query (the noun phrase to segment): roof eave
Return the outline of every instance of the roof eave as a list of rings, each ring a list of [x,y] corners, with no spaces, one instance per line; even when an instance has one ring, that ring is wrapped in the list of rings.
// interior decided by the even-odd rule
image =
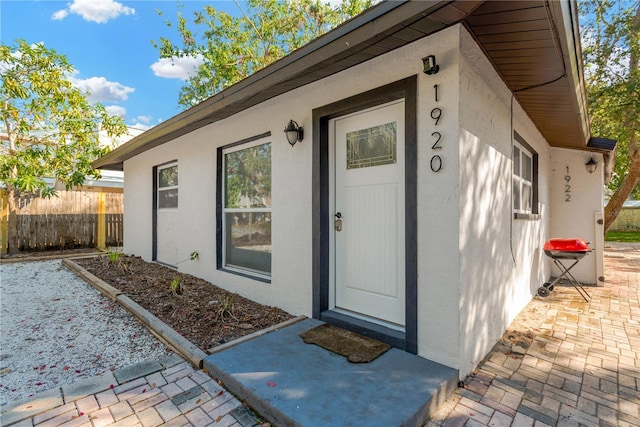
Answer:
[[[374,31],[383,32],[397,24],[398,20],[406,19],[419,13],[425,13],[452,2],[448,0],[426,0],[418,2],[398,1],[382,2],[364,12],[297,50],[191,108],[150,129],[92,163],[93,168],[111,170],[123,170],[123,162],[133,156],[162,144],[174,138],[216,121],[208,118],[215,112],[219,111],[230,105],[250,97],[265,86],[274,85],[297,73],[311,62],[321,60],[330,51],[334,56],[337,50],[346,51],[352,45],[368,39]],[[390,12],[394,12],[393,19],[388,19]],[[348,36],[349,43],[344,42]]]
[[[382,2],[342,25],[232,86],[140,135],[93,163],[94,167],[102,169],[123,170],[124,161],[134,156],[192,131],[230,116],[270,98],[323,77],[316,72],[316,66],[330,59],[346,57],[351,49],[371,41],[372,34],[391,34],[404,26],[404,22],[430,15],[440,15],[441,21],[436,20],[436,27],[440,29],[465,19],[483,1],[457,6],[465,2],[449,0],[429,0],[425,1],[394,1]],[[529,115],[552,146],[584,150],[591,150],[588,144],[590,134],[586,90],[583,73],[576,2],[568,0],[559,2],[543,0],[558,55],[553,59],[560,68],[559,77],[554,76],[552,81],[543,81],[530,88],[519,87],[503,77]],[[566,108],[563,112],[570,115],[563,119],[553,116],[553,101],[549,101],[549,93],[564,97]],[[460,14],[448,15],[452,8],[459,7]],[[539,101],[541,97],[547,100],[541,113]]]
[[[577,3],[568,1],[548,1],[552,16],[557,27],[558,36],[561,46],[567,79],[575,94],[574,103],[575,112],[579,122],[579,141],[575,141],[569,144],[586,150],[590,136],[587,96],[583,70],[581,43],[579,32]],[[550,141],[551,145],[560,146],[566,146],[566,141]]]

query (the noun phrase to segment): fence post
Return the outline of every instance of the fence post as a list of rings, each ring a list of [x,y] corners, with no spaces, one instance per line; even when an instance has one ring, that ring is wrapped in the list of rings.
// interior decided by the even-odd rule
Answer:
[[[0,255],[6,255],[8,251],[8,218],[8,199],[7,201],[8,193],[6,190],[0,190]]]
[[[97,248],[102,249],[106,249],[106,195],[103,191],[98,194],[98,204],[97,227],[97,240],[96,244]]]

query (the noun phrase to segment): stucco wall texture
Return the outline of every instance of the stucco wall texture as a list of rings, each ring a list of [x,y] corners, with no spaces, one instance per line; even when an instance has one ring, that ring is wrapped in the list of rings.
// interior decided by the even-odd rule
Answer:
[[[166,235],[158,235],[158,244],[175,241],[176,261],[188,259],[191,252],[198,251],[199,260],[179,263],[179,269],[260,302],[282,308],[293,314],[311,316],[312,310],[312,158],[312,109],[317,108],[417,74],[418,196],[418,351],[421,356],[460,370],[461,379],[470,372],[490,349],[508,325],[551,274],[551,265],[540,248],[546,239],[572,232],[591,240],[585,228],[595,234],[592,215],[601,208],[601,195],[587,190],[597,187],[601,174],[584,175],[584,153],[550,148],[464,27],[457,25],[367,62],[282,95],[148,151],[125,162],[125,252],[152,260],[152,167],[177,159],[179,174],[179,203],[175,222]],[[216,148],[270,131],[272,147],[272,273],[271,284],[216,269]],[[539,218],[534,220],[513,219],[511,195],[512,170],[511,165],[513,130],[522,136],[539,154]],[[562,204],[559,183],[565,163],[575,170],[576,190],[581,195],[573,205]],[[305,128],[305,139],[291,148],[282,131],[291,118]],[[422,73],[422,57],[435,54],[440,72],[430,76]],[[580,278],[595,283],[595,258],[580,271]],[[432,158],[438,154],[443,165],[437,173],[432,170]],[[442,148],[434,149],[434,132],[440,132]],[[575,222],[575,214],[589,212],[584,224]],[[441,120],[436,125],[431,111],[440,108]]]

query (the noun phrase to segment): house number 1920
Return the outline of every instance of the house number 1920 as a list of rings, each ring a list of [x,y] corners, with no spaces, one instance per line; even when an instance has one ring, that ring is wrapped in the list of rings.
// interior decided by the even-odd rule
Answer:
[[[434,154],[431,158],[430,163],[430,167],[433,172],[438,172],[442,169],[443,163],[442,157],[438,154]],[[431,147],[432,150],[440,150],[443,148],[442,143],[442,135],[439,131],[434,131],[431,135],[433,139],[433,143]],[[436,107],[431,110],[430,116],[434,121],[434,126],[438,126],[439,123],[442,117],[443,113],[441,108]],[[438,84],[434,85],[435,102],[439,102],[438,89]]]

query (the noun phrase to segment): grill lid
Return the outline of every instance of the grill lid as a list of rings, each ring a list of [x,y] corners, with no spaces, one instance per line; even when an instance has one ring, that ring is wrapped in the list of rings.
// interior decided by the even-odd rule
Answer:
[[[590,250],[589,243],[582,239],[574,238],[555,238],[557,239],[552,239],[546,242],[543,249],[546,251],[587,252],[591,251]]]

